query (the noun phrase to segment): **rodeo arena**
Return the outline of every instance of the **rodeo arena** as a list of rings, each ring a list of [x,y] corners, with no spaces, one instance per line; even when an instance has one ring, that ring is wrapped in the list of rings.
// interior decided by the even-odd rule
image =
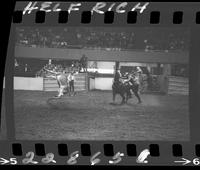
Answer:
[[[16,32],[14,86],[14,103],[16,138],[30,140],[122,140],[143,141],[154,140],[173,141],[178,140],[187,141],[190,139],[189,130],[189,51],[190,37],[189,30],[185,28],[160,28],[148,27],[144,28],[122,27],[17,27]]]

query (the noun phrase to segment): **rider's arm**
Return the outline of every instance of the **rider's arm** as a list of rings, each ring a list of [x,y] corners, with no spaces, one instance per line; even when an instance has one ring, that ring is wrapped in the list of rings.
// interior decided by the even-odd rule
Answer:
[[[58,72],[46,69],[45,67],[44,69],[49,72],[57,75],[58,74],[60,74],[60,72]]]
[[[56,79],[56,76],[50,75],[49,76],[45,76],[47,77]]]

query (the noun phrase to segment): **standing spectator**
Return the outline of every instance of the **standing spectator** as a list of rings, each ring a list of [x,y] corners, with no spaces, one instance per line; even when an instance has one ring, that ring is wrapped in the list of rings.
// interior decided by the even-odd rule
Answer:
[[[69,86],[70,93],[73,92],[73,96],[75,94],[74,89],[74,72],[70,72],[68,76]]]
[[[17,76],[20,74],[20,66],[16,59],[15,60],[15,68],[14,66],[15,70],[14,72],[16,77]]]
[[[29,66],[27,65],[29,64],[25,64],[24,71],[27,76],[31,76],[28,74],[30,74],[30,70],[31,71]]]
[[[19,65],[16,59],[15,60],[15,67],[18,67]]]
[[[138,66],[136,68],[136,77],[138,78],[140,86],[139,87],[139,91],[141,94],[143,87],[143,80],[142,73],[143,73],[141,68]]]
[[[24,71],[25,72],[27,73],[31,71],[30,66],[29,68],[28,64],[25,64]]]
[[[75,64],[76,72],[79,72],[80,70],[79,62],[77,60]]]
[[[82,59],[83,57],[83,63],[82,64],[84,72],[87,72],[87,65],[88,59],[85,55],[84,53]]]
[[[86,58],[85,54],[83,54],[79,62],[80,62],[81,72],[83,69],[83,72],[87,72],[87,56]]]
[[[142,83],[142,73],[143,73],[142,69],[138,66],[136,68],[136,73],[139,78],[140,84]]]
[[[73,60],[72,63],[70,67],[70,72],[74,72],[75,68],[75,64]]]
[[[28,66],[29,65],[25,64],[24,72],[28,72]]]
[[[51,66],[52,64],[52,59],[49,59],[48,61],[48,65]]]
[[[152,77],[149,70],[148,69],[146,76],[147,74],[147,90],[151,91],[152,89]]]

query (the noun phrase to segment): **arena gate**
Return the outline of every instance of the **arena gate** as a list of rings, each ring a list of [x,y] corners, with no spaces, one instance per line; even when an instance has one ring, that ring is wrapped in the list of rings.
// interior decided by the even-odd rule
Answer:
[[[168,89],[168,94],[176,94],[189,95],[189,82],[188,78],[182,77],[173,76],[169,76],[168,84],[169,82]]]
[[[75,91],[87,91],[88,89],[88,83],[87,79],[88,79],[87,73],[80,73],[76,75],[75,76],[75,80],[74,84],[75,88]],[[58,91],[58,85],[56,80],[51,78],[44,78],[43,85],[43,90],[46,91]]]

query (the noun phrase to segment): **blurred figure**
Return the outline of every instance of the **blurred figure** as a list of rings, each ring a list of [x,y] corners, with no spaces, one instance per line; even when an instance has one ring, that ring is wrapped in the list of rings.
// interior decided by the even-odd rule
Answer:
[[[138,103],[142,103],[142,101],[139,94],[140,84],[139,78],[137,73],[138,72],[134,73],[130,76],[129,81],[132,85],[131,84],[131,89],[137,98],[138,99]]]
[[[78,61],[76,61],[75,64],[76,72],[79,72],[80,70],[80,65]]]
[[[74,93],[72,94],[74,95],[75,94],[74,89],[74,72],[70,72],[68,76],[69,88],[70,92]]]
[[[143,73],[141,68],[138,66],[136,67],[136,71],[138,74],[142,74]]]
[[[87,72],[87,57],[85,55],[84,53],[80,60],[81,71],[82,70],[84,71],[82,72]]]
[[[143,80],[142,73],[143,73],[142,69],[138,66],[136,68],[136,76],[138,80],[140,85],[139,87],[139,91],[141,94],[143,87]]]
[[[23,70],[20,69],[24,69],[20,67],[22,66],[17,62],[16,58],[15,60],[15,64],[14,71],[15,76],[16,76],[20,75],[21,71],[23,74]]]
[[[15,67],[18,67],[19,65],[16,59],[15,60]]]
[[[147,74],[147,90],[150,91],[152,90],[152,77],[149,71],[148,70],[146,76]]]
[[[28,72],[28,65],[26,64],[25,63],[24,72]]]
[[[30,74],[31,70],[29,66],[27,65],[29,64],[25,64],[24,69],[25,74],[28,76]]]
[[[48,61],[48,65],[51,65],[52,64],[52,60],[50,58]]]

